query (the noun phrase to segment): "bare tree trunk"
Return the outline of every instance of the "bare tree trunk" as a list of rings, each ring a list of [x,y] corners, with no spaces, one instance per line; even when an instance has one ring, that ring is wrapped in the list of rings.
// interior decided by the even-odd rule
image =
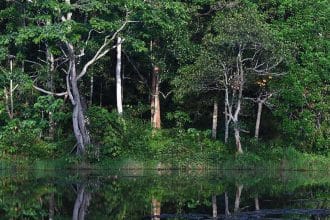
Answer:
[[[121,49],[122,39],[119,37],[118,36],[117,43],[117,56],[116,73],[116,90],[117,106],[117,110],[119,115],[122,115],[123,111],[122,102],[122,90],[121,73]]]
[[[243,152],[240,139],[240,131],[238,127],[236,126],[238,125],[235,125],[234,132],[235,140],[237,151],[238,154],[242,154]]]
[[[10,87],[10,103],[11,115],[11,119],[13,118],[14,112],[14,108],[13,93],[13,87],[12,72],[12,60],[11,63],[11,72]]]
[[[55,63],[54,57],[53,55],[48,47],[48,45],[46,45],[47,49],[46,50],[46,55],[47,61],[49,65],[49,69],[48,84],[48,90],[54,93],[54,79]],[[48,112],[49,126],[49,131],[48,133],[50,140],[54,140],[55,132],[55,125],[52,111],[50,111]]]
[[[263,103],[262,102],[258,102],[258,109],[256,122],[255,129],[255,138],[258,139],[259,137],[259,130],[260,126],[261,116],[263,105]]]
[[[86,148],[90,143],[90,139],[88,131],[87,132],[85,117],[81,102],[81,97],[78,86],[76,68],[74,59],[69,62],[71,66],[70,71],[70,79],[66,79],[69,80],[69,90],[71,90],[71,100],[73,107],[72,120],[73,124],[74,132],[77,142],[77,154],[82,156],[85,152]]]
[[[13,84],[13,64],[13,60],[14,56],[10,56],[10,77],[9,88],[9,92],[6,87],[4,87],[4,91],[6,106],[6,110],[10,119],[13,119],[14,117],[14,102],[13,93],[17,86],[17,84],[14,89]]]
[[[214,101],[213,109],[212,122],[212,138],[215,139],[216,139],[217,135],[217,131],[218,117],[218,101]]]
[[[161,127],[160,105],[160,100],[159,93],[160,95],[159,84],[159,67],[155,66],[153,69],[152,78],[151,105],[151,117],[152,127],[156,129],[160,129]]]
[[[229,209],[229,205],[227,192],[226,191],[224,196],[225,198],[225,214],[226,216],[230,215]]]
[[[156,200],[158,199],[153,198],[152,201],[152,220],[160,220],[160,217],[159,217],[161,213],[161,205],[160,201]]]
[[[225,107],[225,143],[228,143],[229,133],[229,128],[230,122],[231,122],[229,117],[228,115],[228,111],[227,107],[228,108],[226,104]]]
[[[91,194],[85,190],[85,185],[81,185],[83,186],[78,186],[77,198],[76,198],[74,206],[72,220],[84,220],[86,215],[87,209],[90,203],[91,198]]]
[[[90,93],[89,106],[92,106],[93,102],[93,98],[94,88],[94,76],[92,75],[90,79]]]
[[[243,187],[242,183],[241,185],[238,185],[237,187],[235,199],[235,203],[234,212],[239,212],[240,206],[240,202],[241,194]]]
[[[213,209],[212,214],[213,218],[216,218],[217,216],[217,206],[216,195],[213,195],[212,198],[212,211]]]
[[[256,195],[255,198],[255,210],[258,211],[260,210],[259,201],[258,195]]]

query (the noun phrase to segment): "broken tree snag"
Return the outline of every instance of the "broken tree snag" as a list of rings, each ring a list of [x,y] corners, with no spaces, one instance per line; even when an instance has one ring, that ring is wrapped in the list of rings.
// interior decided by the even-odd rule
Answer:
[[[152,88],[151,95],[151,120],[152,128],[159,129],[161,128],[161,124],[160,107],[160,101],[159,96],[160,92],[159,87],[160,82],[159,75],[160,68],[158,66],[154,66],[153,68],[152,75]]]

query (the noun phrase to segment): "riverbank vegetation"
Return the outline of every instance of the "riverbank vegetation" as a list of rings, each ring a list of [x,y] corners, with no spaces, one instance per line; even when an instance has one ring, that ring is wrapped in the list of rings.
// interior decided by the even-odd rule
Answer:
[[[205,0],[189,2],[176,0],[166,1],[83,1],[7,1],[0,6],[0,137],[0,161],[62,161],[71,165],[83,161],[93,167],[109,167],[117,161],[130,160],[134,167],[150,167],[160,169],[200,169],[215,168],[254,169],[267,168],[301,170],[330,169],[329,148],[330,144],[329,103],[329,44],[328,33],[330,12],[327,1],[290,0],[282,1],[246,0],[225,1]]]

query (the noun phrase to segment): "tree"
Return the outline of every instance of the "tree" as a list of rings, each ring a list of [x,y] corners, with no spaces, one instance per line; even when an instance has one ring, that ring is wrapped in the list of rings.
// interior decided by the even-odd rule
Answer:
[[[72,4],[70,0],[61,3],[54,1],[44,2],[24,3],[26,14],[32,14],[33,19],[26,19],[27,24],[27,28],[20,29],[17,33],[16,43],[21,44],[26,43],[32,39],[34,43],[39,44],[47,43],[58,53],[56,60],[60,60],[63,67],[62,71],[66,74],[63,87],[65,92],[52,92],[38,86],[34,85],[37,90],[50,95],[69,97],[72,105],[72,124],[77,143],[76,149],[78,155],[83,155],[87,147],[91,142],[86,124],[86,118],[82,101],[82,96],[79,87],[79,83],[87,73],[89,68],[96,62],[103,57],[113,48],[113,41],[119,32],[123,30],[129,22],[130,12],[128,8],[120,6],[119,2],[110,5],[100,1],[95,1],[78,4]],[[106,15],[115,11],[117,12],[115,19],[111,19],[105,20]],[[96,47],[95,52],[90,49],[91,37],[95,38]],[[94,36],[95,31],[103,33],[103,40],[98,36]],[[101,15],[96,18],[88,15]],[[19,7],[14,2],[12,7]],[[82,15],[85,19],[80,19]],[[85,37],[85,42],[81,42]]]
[[[282,75],[273,71],[281,62],[281,58],[277,56],[272,47],[274,41],[270,35],[270,31],[260,15],[253,9],[246,10],[238,9],[220,13],[213,19],[210,25],[208,34],[204,38],[204,46],[202,49],[201,56],[197,58],[194,64],[184,68],[184,78],[177,79],[187,85],[181,88],[186,89],[189,84],[194,91],[207,92],[214,91],[219,92],[224,91],[225,127],[225,142],[227,142],[229,131],[229,125],[233,122],[236,147],[238,153],[243,153],[240,134],[240,116],[244,99],[244,91],[248,90],[251,86],[251,82],[254,83],[256,78],[261,76]]]

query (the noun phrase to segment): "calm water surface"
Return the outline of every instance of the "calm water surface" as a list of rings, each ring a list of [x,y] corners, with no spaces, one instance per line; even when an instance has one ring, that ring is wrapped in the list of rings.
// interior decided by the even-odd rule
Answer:
[[[101,171],[95,172],[69,171],[48,171],[34,170],[26,171],[0,170],[0,219],[121,219],[151,219],[155,220],[164,219],[330,219],[330,180],[329,173],[307,172],[273,172],[265,171],[259,172],[216,171],[208,172],[150,171]]]

